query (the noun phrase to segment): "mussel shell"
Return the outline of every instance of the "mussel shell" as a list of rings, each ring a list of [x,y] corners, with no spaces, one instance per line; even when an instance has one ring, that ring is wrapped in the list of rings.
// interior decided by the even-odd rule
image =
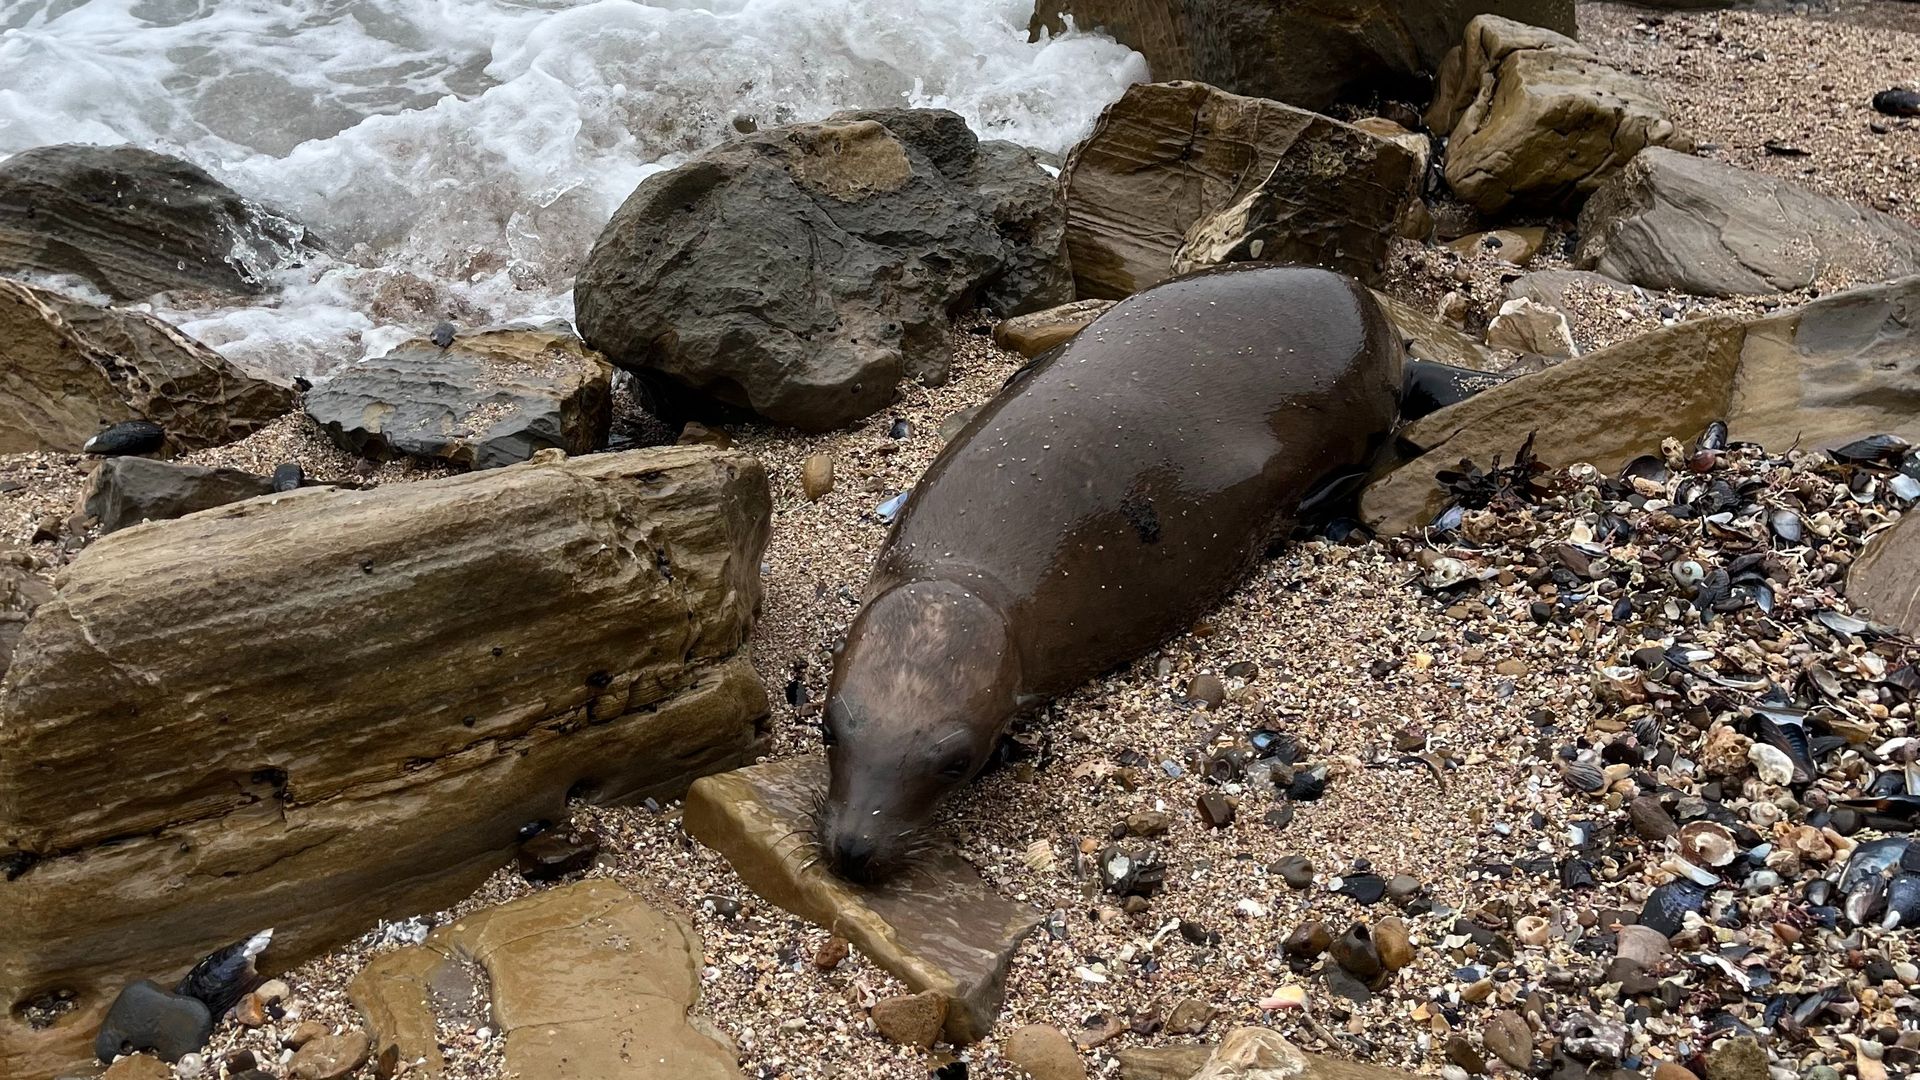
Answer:
[[[1671,472],[1662,459],[1651,455],[1641,455],[1628,463],[1622,470],[1620,475],[1624,479],[1640,479],[1663,485],[1671,479]]]
[[[1844,891],[1842,906],[1843,915],[1854,926],[1865,926],[1877,921],[1884,909],[1887,893],[1888,878],[1876,876],[1859,879],[1851,888]]]
[[[1877,798],[1898,795],[1906,793],[1905,775],[1903,770],[1888,770],[1877,773],[1865,792],[1868,798]]]
[[[1798,512],[1787,509],[1779,509],[1771,512],[1769,516],[1769,526],[1777,537],[1790,544],[1799,544],[1805,536],[1804,524]]]
[[[1697,440],[1695,446],[1695,451],[1723,451],[1727,449],[1729,436],[1727,424],[1723,421],[1713,421]]]
[[[1829,905],[1834,895],[1835,887],[1833,882],[1826,878],[1816,878],[1808,883],[1805,890],[1805,897],[1809,905],[1819,907]]]
[[[1859,635],[1871,629],[1871,624],[1865,621],[1831,609],[1824,609],[1814,614],[1814,619],[1827,629],[1834,633],[1849,637]]]
[[[1904,473],[1900,473],[1893,476],[1888,482],[1889,489],[1894,496],[1902,501],[1911,502],[1920,498],[1920,481],[1911,476]]]
[[[1847,862],[1838,885],[1838,892],[1848,895],[1861,880],[1881,876],[1896,868],[1911,844],[1906,838],[1895,837],[1865,842],[1857,845]]]
[[[1813,754],[1805,713],[1797,710],[1773,708],[1759,706],[1754,709],[1757,732],[1762,741],[1782,751],[1793,763],[1794,775],[1793,784],[1810,783],[1818,770]]]
[[[1885,911],[1881,926],[1888,929],[1920,924],[1920,874],[1900,873],[1888,883],[1885,898]]]
[[[1889,434],[1877,434],[1855,441],[1828,451],[1836,461],[1860,464],[1895,460],[1903,457],[1912,447],[1908,441],[1898,436]]]
[[[1445,533],[1457,531],[1460,527],[1464,519],[1465,507],[1459,504],[1454,504],[1443,511],[1433,522],[1431,528],[1434,533]]]
[[[1878,92],[1874,96],[1871,103],[1876,111],[1886,115],[1898,117],[1920,117],[1920,93],[1910,89],[1896,87]]]
[[[1638,921],[1670,938],[1684,926],[1685,915],[1690,912],[1697,913],[1704,909],[1709,889],[1684,878],[1659,886],[1650,894]]]
[[[1863,816],[1863,823],[1868,827],[1888,832],[1910,832],[1920,827],[1920,796],[1905,794],[1891,794],[1882,796],[1841,800],[1834,802],[1836,807],[1854,810]],[[1904,787],[1904,778],[1896,771],[1895,776],[1900,778]]]

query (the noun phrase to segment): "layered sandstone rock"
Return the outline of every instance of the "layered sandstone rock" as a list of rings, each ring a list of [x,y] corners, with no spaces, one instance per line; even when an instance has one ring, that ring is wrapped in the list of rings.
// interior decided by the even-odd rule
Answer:
[[[162,426],[174,448],[206,447],[244,437],[293,408],[292,387],[242,369],[214,351],[146,313],[95,305],[0,277],[0,454],[36,451],[78,452],[87,439],[112,423],[143,418]]]
[[[944,383],[952,357],[947,328],[960,309],[981,304],[1004,316],[1072,300],[1062,247],[1064,211],[1057,185],[1030,151],[1002,142],[980,142],[958,115],[942,110],[899,110],[841,114],[825,122],[769,129],[725,144],[643,182],[604,230],[577,281],[578,324],[587,343],[616,363],[678,391],[686,411],[731,408],[806,430],[827,430],[862,419],[888,405],[901,378]]]
[[[996,344],[1031,359],[1071,339],[1113,305],[1115,301],[1095,299],[1079,301],[1004,320],[994,326],[993,337]]]
[[[1447,57],[1427,120],[1434,131],[1449,134],[1445,173],[1454,192],[1484,214],[1496,214],[1509,209],[1560,210],[1576,206],[1648,145],[1691,151],[1692,142],[1676,127],[1659,95],[1645,81],[1611,66],[1570,38],[1547,29],[1493,16],[1480,16],[1469,25],[1462,45]]]
[[[1920,273],[1920,230],[1897,218],[1757,173],[1672,151],[1649,148],[1589,199],[1580,215],[1577,262],[1611,278],[1652,289],[1670,289],[1706,297],[1764,294],[1805,289],[1834,273],[1862,281]]]
[[[57,145],[23,151],[0,162],[0,275],[28,272],[79,277],[118,300],[142,299],[162,291],[189,290],[244,294],[263,291],[270,272],[303,256],[312,245],[303,227],[275,212],[245,199],[196,166],[168,155],[128,146]]]
[[[465,895],[507,858],[522,823],[560,817],[568,795],[604,802],[676,795],[696,776],[741,764],[761,747],[766,693],[741,650],[760,600],[759,562],[767,537],[770,501],[763,467],[750,456],[692,447],[566,459],[551,451],[522,466],[368,491],[307,489],[104,536],[66,569],[21,636],[0,694],[0,904],[9,920],[0,942],[0,1000],[11,1006],[66,990],[79,1006],[43,1031],[0,1020],[0,1075],[39,1078],[81,1055],[107,1001],[131,977],[168,980],[242,928],[276,927],[271,961],[282,966],[350,939],[379,918],[435,910]]]
[[[580,455],[605,446],[611,422],[611,365],[563,327],[495,329],[457,337],[445,348],[425,339],[408,342],[381,357],[349,364],[315,387],[306,397],[306,412],[334,442],[350,452],[379,461],[403,455],[476,469],[495,468],[524,461],[540,450],[553,448]]]
[[[273,484],[269,478],[233,469],[205,467],[138,457],[115,457],[104,460],[89,477],[81,502],[84,515],[98,523],[104,534],[151,520],[167,520],[269,493]]]
[[[1135,85],[1103,113],[1092,134],[1070,155],[1062,176],[1067,201],[1067,246],[1079,295],[1118,300],[1190,269],[1250,259],[1324,266],[1366,279],[1376,276],[1418,180],[1415,154],[1391,139],[1275,101],[1237,96],[1197,82]]]
[[[1435,71],[1473,17],[1490,12],[1570,34],[1576,32],[1573,0],[1250,0],[1036,0],[1032,33],[1061,31],[1069,18],[1081,29],[1102,29],[1145,55],[1154,80],[1198,80],[1233,92],[1319,109],[1343,99],[1370,96],[1383,90],[1419,93],[1420,78]]]
[[[1726,420],[1734,438],[1773,447],[1810,446],[1885,431],[1920,442],[1920,414],[1900,363],[1920,348],[1920,276],[1894,283],[1837,294],[1770,317],[1747,321],[1722,315],[1668,327],[1508,382],[1409,425],[1396,434],[1396,445],[1410,458],[1376,480],[1362,496],[1362,518],[1384,534],[1425,526],[1446,501],[1433,475],[1466,459],[1484,468],[1497,457],[1508,463],[1531,432],[1537,457],[1551,466],[1585,462],[1615,470],[1670,435],[1690,439],[1716,420]]]
[[[472,914],[436,930],[420,945],[380,954],[356,977],[349,995],[373,1028],[375,1055],[391,1045],[401,1061],[419,1062],[407,1075],[436,1080],[445,1073],[436,1028],[439,1019],[462,1019],[495,1027],[505,1039],[505,1068],[509,1075],[567,1080],[726,1080],[739,1077],[734,1045],[695,1014],[703,956],[701,939],[681,916],[651,907],[611,880],[585,880]],[[473,978],[466,965],[478,966],[483,977]]]

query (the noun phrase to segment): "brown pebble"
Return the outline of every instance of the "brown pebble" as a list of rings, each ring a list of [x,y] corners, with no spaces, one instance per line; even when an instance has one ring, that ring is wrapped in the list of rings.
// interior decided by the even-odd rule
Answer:
[[[878,1000],[869,1012],[878,1033],[893,1042],[903,1045],[930,1048],[939,1036],[944,1026],[948,1011],[948,998],[934,991],[926,991],[918,994],[892,996]]]
[[[1022,1070],[1030,1080],[1085,1080],[1085,1068],[1071,1040],[1055,1026],[1034,1023],[1018,1029],[1007,1039],[1002,1052],[1006,1060]]]
[[[232,1015],[236,1023],[249,1028],[256,1028],[264,1026],[268,1019],[265,1002],[256,994],[250,992],[234,1006]]]
[[[813,958],[814,965],[821,970],[833,970],[849,956],[850,945],[848,940],[838,935],[831,935],[817,950]]]
[[[1188,997],[1176,1003],[1165,1024],[1164,1030],[1171,1035],[1197,1035],[1204,1031],[1215,1015],[1216,1011],[1213,1006],[1198,998]]]
[[[1199,814],[1204,822],[1213,828],[1224,828],[1234,821],[1236,813],[1235,806],[1232,800],[1226,796],[1215,792],[1207,792],[1199,797],[1197,802]]]
[[[1125,820],[1125,829],[1128,835],[1142,838],[1166,835],[1171,826],[1171,815],[1160,811],[1142,811],[1129,814]]]
[[[328,1034],[327,1025],[315,1020],[307,1020],[300,1023],[284,1040],[286,1046],[297,1049],[316,1039]]]
[[[1211,674],[1201,674],[1191,680],[1187,689],[1187,699],[1203,703],[1210,708],[1217,708],[1224,702],[1226,693],[1224,684],[1220,678]]]
[[[817,453],[808,456],[803,462],[801,482],[804,496],[810,502],[816,502],[834,489],[835,465],[832,455],[822,453]]]
[[[1465,1035],[1456,1032],[1448,1037],[1445,1046],[1445,1055],[1448,1061],[1469,1073],[1476,1075],[1486,1073],[1487,1063],[1484,1056]]]
[[[1532,1029],[1520,1015],[1511,1011],[1501,1011],[1489,1019],[1483,1033],[1483,1041],[1487,1049],[1503,1062],[1513,1068],[1523,1070],[1528,1068],[1532,1060],[1534,1041]]]
[[[1387,971],[1397,971],[1410,965],[1414,958],[1414,950],[1406,924],[1399,917],[1389,916],[1379,920],[1372,929],[1373,939],[1382,963]]]
[[[1324,923],[1317,920],[1312,920],[1300,925],[1286,940],[1283,947],[1288,956],[1304,961],[1316,959],[1328,949],[1332,942],[1331,933]]]
[[[1662,1062],[1656,1066],[1651,1080],[1699,1080],[1696,1074],[1690,1070],[1677,1064]]]
[[[709,427],[696,421],[688,421],[677,440],[679,445],[704,445],[726,450],[732,446],[731,438],[726,432]]]
[[[149,1054],[141,1053],[120,1058],[102,1074],[101,1080],[172,1080],[175,1072],[170,1066]]]
[[[287,1075],[291,1080],[341,1080],[356,1070],[367,1061],[370,1055],[370,1039],[364,1030],[353,1029],[339,1035],[329,1035],[313,1040],[298,1050],[288,1064]]]
[[[1491,979],[1482,979],[1462,987],[1461,994],[1462,1000],[1471,1003],[1480,1003],[1486,1001],[1492,994],[1494,987]]]

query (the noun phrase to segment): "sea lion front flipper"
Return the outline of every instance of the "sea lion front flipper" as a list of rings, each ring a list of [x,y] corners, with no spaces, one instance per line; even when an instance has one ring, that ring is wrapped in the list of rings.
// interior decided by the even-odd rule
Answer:
[[[1466,400],[1485,390],[1511,380],[1516,376],[1478,371],[1429,361],[1409,359],[1404,366],[1405,375],[1400,404],[1400,424],[1409,423]]]

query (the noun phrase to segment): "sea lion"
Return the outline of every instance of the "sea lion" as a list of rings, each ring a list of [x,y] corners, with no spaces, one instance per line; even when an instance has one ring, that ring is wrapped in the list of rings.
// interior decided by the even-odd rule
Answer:
[[[1072,340],[1036,360],[959,432],[921,478],[885,543],[830,680],[824,715],[832,779],[815,830],[831,867],[848,879],[873,882],[890,874],[914,853],[937,807],[983,768],[1014,715],[1131,659],[1186,628],[1225,597],[1289,523],[1319,479],[1364,461],[1394,425],[1404,352],[1374,298],[1351,279],[1319,269],[1243,264],[1179,278],[1121,302]]]

